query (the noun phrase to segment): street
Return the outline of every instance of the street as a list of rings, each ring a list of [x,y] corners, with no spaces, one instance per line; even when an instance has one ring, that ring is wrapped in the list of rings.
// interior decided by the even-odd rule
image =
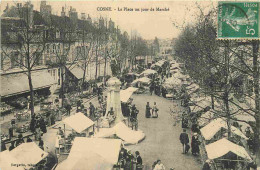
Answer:
[[[145,139],[136,145],[129,145],[125,147],[130,150],[131,150],[131,154],[138,150],[140,152],[143,159],[144,167],[147,169],[151,169],[153,163],[158,159],[160,159],[167,169],[171,168],[175,168],[177,170],[197,170],[201,169],[200,158],[192,156],[191,153],[186,155],[182,154],[182,146],[179,140],[179,136],[182,131],[181,124],[177,124],[176,126],[173,126],[173,120],[170,114],[170,106],[176,106],[172,107],[177,111],[181,111],[183,109],[172,101],[158,96],[154,94],[152,96],[149,94],[135,94],[131,97],[133,98],[133,102],[139,110],[138,121],[139,123],[137,127],[145,133],[146,137]],[[55,142],[57,130],[59,126],[63,127],[63,122],[57,122],[55,127],[49,128],[47,133],[43,137],[45,144],[45,150],[48,151],[55,152]],[[151,107],[155,101],[159,110],[159,118],[145,118],[145,108],[146,102],[150,102]],[[59,156],[59,162],[63,161],[67,156]],[[96,97],[90,101],[96,105],[97,105]],[[88,102],[84,102],[86,107],[88,107]],[[74,114],[75,110],[71,113]],[[66,127],[67,130],[70,127]],[[103,94],[106,95],[106,92]]]
[[[138,120],[139,122],[139,129],[143,131],[146,135],[146,138],[140,143],[136,145],[127,146],[127,148],[131,149],[131,153],[133,153],[137,150],[140,152],[143,159],[144,165],[148,165],[150,169],[154,161],[160,159],[167,169],[174,168],[177,170],[197,170],[201,169],[199,161],[199,157],[195,157],[190,154],[186,155],[182,154],[182,146],[179,140],[179,136],[182,131],[180,123],[173,127],[173,120],[170,114],[169,115],[170,109],[169,107],[173,105],[173,102],[162,97],[159,97],[153,94],[152,96],[149,94],[143,94],[139,95],[133,95],[132,98],[134,99],[133,102],[139,110]],[[145,108],[146,102],[150,102],[151,107],[155,101],[159,110],[159,118],[145,118]],[[177,110],[182,109],[177,106],[176,108]]]

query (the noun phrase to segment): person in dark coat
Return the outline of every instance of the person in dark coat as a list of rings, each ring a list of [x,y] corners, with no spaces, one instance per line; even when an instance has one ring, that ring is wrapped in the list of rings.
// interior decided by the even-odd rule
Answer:
[[[4,142],[1,142],[1,152],[6,150],[6,146]]]
[[[30,129],[33,134],[35,131],[36,121],[34,116],[33,115],[30,123]]]
[[[13,142],[12,140],[10,147],[9,146],[9,151],[13,150],[15,147],[14,143],[15,144],[14,140]]]
[[[140,155],[139,151],[137,151],[135,152],[136,156],[136,170],[142,170],[142,159]]]
[[[32,140],[28,135],[27,140],[26,142],[28,143],[33,141]]]
[[[15,145],[16,147],[23,143],[24,143],[23,135],[21,134],[18,135],[18,140],[17,140]]]
[[[11,126],[9,129],[9,138],[10,140],[13,136],[13,128]]]
[[[184,115],[182,118],[182,128],[188,128],[188,120]]]
[[[183,131],[180,135],[180,138],[179,139],[181,143],[183,146],[183,153],[186,154],[187,152],[187,148],[186,150],[188,143],[189,145],[189,138],[187,132],[186,134],[186,129],[183,129]]]
[[[154,89],[154,85],[155,84],[151,83],[150,88],[150,93],[152,96]]]
[[[67,115],[70,116],[71,110],[72,108],[70,103],[68,102],[66,106]]]
[[[191,149],[193,155],[199,155],[200,149],[199,150],[200,141],[199,141],[197,133],[194,133],[193,137],[192,135],[191,147],[192,151]]]
[[[150,112],[151,108],[149,105],[149,102],[147,102],[146,109],[146,113],[145,114],[146,118],[150,118],[151,116],[151,110]]]
[[[39,138],[39,146],[43,151],[44,149],[44,143],[42,139],[43,138]]]
[[[90,102],[89,113],[90,113],[89,117],[90,115],[90,118],[95,118],[95,109],[94,105]]]
[[[44,133],[48,132],[47,131],[46,124],[43,118],[41,117],[39,121],[41,131]]]

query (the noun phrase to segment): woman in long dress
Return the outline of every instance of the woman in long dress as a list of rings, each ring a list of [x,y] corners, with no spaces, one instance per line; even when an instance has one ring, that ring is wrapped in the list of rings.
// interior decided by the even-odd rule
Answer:
[[[158,116],[158,109],[155,101],[154,104],[154,105],[152,109],[152,117],[157,118]]]
[[[150,118],[151,116],[151,111],[150,113],[151,107],[149,106],[149,102],[147,102],[146,109],[146,116],[145,114],[146,118]]]

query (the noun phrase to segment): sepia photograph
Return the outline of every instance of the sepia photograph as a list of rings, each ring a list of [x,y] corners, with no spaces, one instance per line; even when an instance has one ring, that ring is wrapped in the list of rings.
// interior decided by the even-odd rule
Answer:
[[[233,0],[227,1],[211,0],[58,0],[1,0],[0,5],[1,24],[0,99],[0,133],[1,137],[0,170],[260,170],[260,2],[252,0]]]

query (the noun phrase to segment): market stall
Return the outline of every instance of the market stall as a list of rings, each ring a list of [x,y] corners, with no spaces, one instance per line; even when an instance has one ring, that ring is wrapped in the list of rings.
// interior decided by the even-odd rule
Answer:
[[[209,123],[214,119],[216,118],[216,116],[212,110],[211,108],[210,110],[202,114],[199,118],[197,122],[198,122],[198,126],[201,127],[203,127]]]
[[[240,169],[238,168],[245,169],[247,165],[247,163],[253,162],[252,161],[252,159],[247,152],[243,147],[236,144],[224,138],[205,146],[208,158],[209,159],[214,161],[217,169],[231,168]],[[242,165],[241,163],[242,161]]]
[[[163,87],[164,87],[167,93],[166,96],[168,98],[177,98],[178,94],[179,95],[181,87],[182,82],[180,81],[182,80],[172,77],[167,79],[166,79],[164,83],[163,82]]]
[[[142,93],[149,89],[150,83],[151,83],[151,79],[150,79],[146,77],[142,77],[142,78],[137,79],[132,82],[131,85],[137,88],[138,88],[137,93]]]
[[[43,151],[42,149],[38,147],[38,145],[34,142],[30,142],[28,143],[23,143],[15,148],[11,151],[10,152],[10,156],[14,158],[25,165],[26,168],[30,168],[34,166],[41,166],[40,163],[41,161],[47,157],[48,153]],[[15,160],[12,161],[15,162]]]
[[[105,138],[109,137],[112,138],[116,136],[117,137],[123,140],[125,145],[134,144],[136,144],[143,140],[145,138],[145,134],[140,130],[136,131],[131,129],[124,124],[123,122],[120,122],[117,124],[112,128],[104,128],[100,129],[100,131],[93,137],[98,138]]]
[[[211,122],[202,128],[201,127],[200,131],[205,140],[209,143],[211,141],[215,141],[223,137],[226,132],[227,132],[228,128],[227,122],[225,118],[218,118],[211,121]],[[239,136],[239,137],[247,140],[248,138],[237,128],[231,125],[230,129],[231,129],[232,134]]]
[[[124,90],[121,90],[120,93],[120,98],[121,102],[127,102],[130,98],[134,92],[138,90],[138,88],[130,87]]]
[[[158,74],[157,73],[157,71],[150,69],[148,69],[144,71],[140,74],[140,76],[149,77],[152,75]]]
[[[71,116],[64,119],[63,122],[67,125],[72,128],[73,132],[75,131],[75,132],[79,134],[83,134],[87,136],[89,132],[94,132],[94,125],[95,125],[93,121],[87,117],[86,117],[83,113],[79,112],[74,115],[71,115]]]
[[[69,152],[70,149],[73,141],[75,137],[80,136],[87,137],[85,136],[90,136],[90,134],[94,134],[95,128],[94,129],[95,124],[92,120],[85,116],[83,113],[80,112],[76,113],[76,114],[66,118],[63,120],[64,124],[64,131],[65,135],[62,137],[61,135],[57,135],[56,138],[56,142],[55,146],[57,150],[58,148],[58,153],[61,153],[61,151],[67,152]],[[68,134],[68,131],[65,125],[68,125],[71,129]]]
[[[9,151],[7,150],[0,152],[0,169],[5,170],[23,170],[26,168],[22,166],[18,166],[23,163],[11,155]],[[19,165],[17,166],[14,165]]]
[[[76,137],[74,141],[68,157],[64,162],[58,165],[56,169],[58,170],[69,169],[73,169],[73,167],[77,167],[77,169],[81,169],[80,167],[84,168],[82,170],[104,169],[106,170],[108,169],[112,169],[112,167],[118,163],[119,152],[120,152],[122,145],[122,141],[118,139],[112,139],[92,138]]]

